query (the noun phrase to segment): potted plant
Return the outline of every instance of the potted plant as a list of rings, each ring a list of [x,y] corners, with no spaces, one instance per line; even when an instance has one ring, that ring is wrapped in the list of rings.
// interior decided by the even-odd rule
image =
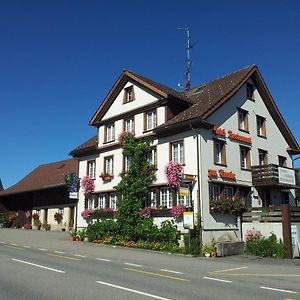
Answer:
[[[76,230],[71,228],[69,232],[70,235],[69,240],[74,241],[76,240],[77,232]]]
[[[213,249],[212,245],[206,244],[208,245],[204,245],[202,249],[203,254],[204,252],[205,257],[210,257],[212,252],[214,248]]]
[[[40,220],[39,221],[39,217],[38,213],[34,213],[32,216],[33,222],[33,229],[38,230],[39,230],[42,224]]]
[[[114,176],[106,172],[103,173],[102,172],[100,176],[104,182],[110,182],[114,177]]]

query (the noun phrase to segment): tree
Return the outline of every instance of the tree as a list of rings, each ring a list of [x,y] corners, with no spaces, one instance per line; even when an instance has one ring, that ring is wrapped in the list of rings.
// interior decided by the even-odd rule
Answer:
[[[120,136],[120,141],[123,146],[123,154],[128,157],[130,157],[130,164],[126,173],[121,173],[121,182],[116,186],[116,190],[119,194],[118,205],[117,223],[119,231],[120,237],[125,240],[135,240],[134,231],[139,221],[139,210],[144,207],[149,195],[149,185],[153,183],[156,178],[154,170],[149,161],[150,149],[150,139],[142,140],[137,140],[131,133],[125,133]]]

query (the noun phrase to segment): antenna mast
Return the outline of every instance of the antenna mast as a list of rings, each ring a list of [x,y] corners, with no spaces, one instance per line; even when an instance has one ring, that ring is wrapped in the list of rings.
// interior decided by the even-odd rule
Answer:
[[[184,86],[183,86],[185,90],[189,90],[190,89],[190,85],[191,69],[191,47],[192,49],[191,42],[190,31],[189,27],[185,27],[187,28],[177,28],[180,29],[185,30],[185,31],[187,35],[187,69],[185,75],[185,82]]]

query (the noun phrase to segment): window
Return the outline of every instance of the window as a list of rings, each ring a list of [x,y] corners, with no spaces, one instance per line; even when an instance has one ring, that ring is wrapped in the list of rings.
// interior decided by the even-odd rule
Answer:
[[[286,157],[282,156],[278,156],[278,162],[279,166],[287,167],[285,166],[287,166],[286,161],[287,161]]]
[[[132,157],[130,156],[124,156],[124,172],[127,172],[129,169],[131,163]]]
[[[251,168],[250,148],[244,147],[245,146],[240,146],[240,161],[241,169],[248,170],[252,169]]]
[[[126,119],[124,122],[124,128],[126,132],[129,132],[134,133],[135,130],[134,125],[134,118],[128,118],[130,119]]]
[[[259,149],[258,149],[259,165],[267,165],[268,163],[268,158],[267,155],[268,157],[267,153],[268,155],[267,151]]]
[[[212,185],[212,198],[213,200],[217,200],[219,199],[221,194],[220,187],[219,185]]]
[[[234,188],[230,186],[225,186],[223,191],[225,199],[226,198],[230,198],[231,200],[234,196]]]
[[[215,164],[219,164],[226,165],[226,150],[225,146],[227,144],[223,141],[219,140],[214,140],[214,162]]]
[[[151,130],[155,128],[157,124],[157,118],[156,111],[150,111],[145,114],[145,131]]]
[[[127,103],[132,101],[136,99],[135,98],[133,86],[131,86],[124,89],[124,96],[123,103]]]
[[[171,160],[178,163],[183,164],[184,162],[184,146],[183,141],[179,141],[181,142],[176,142],[171,144]]]
[[[112,125],[108,125],[106,128],[106,142],[114,141],[115,139],[115,128],[113,123]]]
[[[157,205],[156,191],[155,189],[151,189],[150,192],[150,200],[149,198],[150,202],[149,200],[150,207],[156,207]]]
[[[161,188],[160,191],[160,202],[162,207],[172,208],[171,207],[173,206],[173,202],[172,191],[170,188]]]
[[[106,199],[105,194],[100,194],[99,197],[99,207],[100,209],[104,209],[106,205],[105,206],[106,202]]]
[[[87,174],[90,178],[95,179],[96,175],[96,164],[95,160],[91,160],[87,162]]]
[[[104,173],[109,173],[107,174],[113,175],[113,156],[108,156],[110,157],[105,157],[104,160]]]
[[[152,166],[156,166],[157,164],[157,152],[156,147],[152,147],[150,150],[149,157],[149,162]]]
[[[87,208],[90,209],[94,209],[95,207],[95,195],[90,195],[88,196],[87,205],[88,203]]]
[[[189,205],[188,197],[186,196],[180,196],[178,192],[177,195],[177,203],[178,205],[187,206]]]
[[[117,202],[117,198],[115,193],[111,193],[110,196],[110,208],[114,209],[115,211],[117,208],[117,204],[116,206]]]
[[[256,116],[257,120],[256,118],[257,124],[257,135],[262,137],[266,137],[266,119],[260,116]]]
[[[254,89],[255,89],[253,85],[249,83],[246,84],[247,94],[247,98],[251,100],[255,100],[254,95]]]
[[[238,109],[238,129],[243,131],[247,131],[247,132],[249,131],[248,118],[248,112],[244,110]]]

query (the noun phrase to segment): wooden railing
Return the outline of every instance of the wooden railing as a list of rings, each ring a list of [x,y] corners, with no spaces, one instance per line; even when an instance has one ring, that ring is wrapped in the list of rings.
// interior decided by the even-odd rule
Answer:
[[[269,186],[270,187],[279,186],[288,188],[294,186],[289,184],[280,182],[279,173],[279,169],[278,171],[279,166],[274,164],[271,164],[267,165],[251,166],[252,174],[252,180],[253,186],[261,187],[265,187]],[[280,167],[288,170],[293,171],[295,177],[295,171],[289,168]]]
[[[242,222],[282,222],[282,207],[280,206],[276,206],[272,207],[252,208],[249,208],[247,212],[243,213],[242,218]],[[300,223],[300,207],[290,207],[290,218],[292,223]]]

